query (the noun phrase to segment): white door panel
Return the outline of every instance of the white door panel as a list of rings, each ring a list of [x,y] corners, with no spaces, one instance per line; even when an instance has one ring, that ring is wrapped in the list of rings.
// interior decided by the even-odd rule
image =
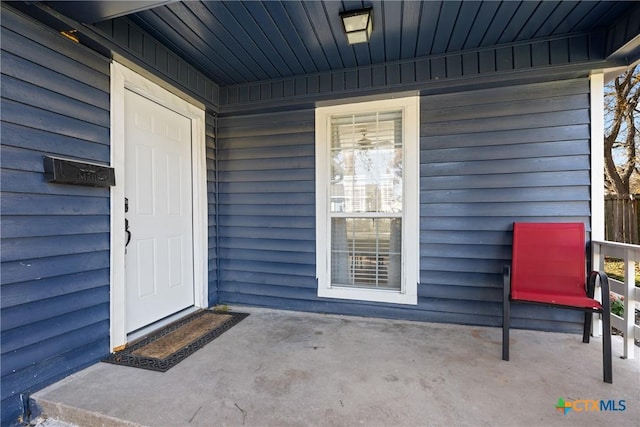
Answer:
[[[129,208],[126,214],[131,238],[125,257],[126,305],[126,323],[128,332],[134,331],[194,304],[193,267],[193,246],[191,168],[191,120],[131,91],[125,89],[125,192]]]

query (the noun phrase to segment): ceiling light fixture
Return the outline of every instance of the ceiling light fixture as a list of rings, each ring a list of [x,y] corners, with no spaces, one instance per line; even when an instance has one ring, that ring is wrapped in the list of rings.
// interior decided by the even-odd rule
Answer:
[[[372,11],[372,7],[370,6],[360,9],[340,12],[340,16],[342,20],[344,30],[349,44],[368,42],[371,36],[373,23]]]

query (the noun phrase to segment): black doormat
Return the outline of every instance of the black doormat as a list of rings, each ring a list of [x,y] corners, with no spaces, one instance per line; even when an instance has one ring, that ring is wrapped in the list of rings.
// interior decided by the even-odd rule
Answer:
[[[211,310],[202,310],[171,324],[125,349],[112,354],[102,361],[110,363],[164,372],[213,340],[249,315],[245,313],[218,312]]]

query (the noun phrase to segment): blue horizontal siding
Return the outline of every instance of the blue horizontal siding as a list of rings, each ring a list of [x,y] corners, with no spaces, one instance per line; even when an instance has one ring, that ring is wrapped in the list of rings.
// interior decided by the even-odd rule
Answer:
[[[8,76],[3,76],[3,83],[0,92],[3,98],[12,100],[19,103],[26,104],[45,110],[59,112],[60,114],[74,119],[108,128],[110,124],[109,114],[105,114],[104,103],[101,107],[95,106],[90,103],[80,101],[68,96],[48,90],[48,86],[42,86],[36,85]]]
[[[307,235],[302,234],[296,229],[301,228],[309,230],[315,233],[315,217],[297,217],[293,218],[281,217],[264,217],[256,218],[234,217],[227,217],[224,223],[228,229],[226,234],[233,236],[241,236],[246,235],[244,230],[248,227],[252,226],[256,229],[251,232],[264,233],[270,235],[285,236],[292,239],[296,236],[302,236],[302,238],[308,238]],[[291,229],[291,235],[286,234]]]
[[[89,123],[70,117],[59,114],[57,110],[53,111],[44,110],[30,105],[22,104],[6,99],[2,99],[0,106],[2,109],[2,120],[9,123],[14,123],[50,132],[55,134],[67,136],[91,142],[102,143],[108,144],[109,139],[109,132],[108,128]]]
[[[589,166],[589,155],[554,157],[548,155],[544,156],[539,156],[533,161],[529,158],[520,159],[516,158],[495,160],[474,160],[460,161],[452,157],[448,163],[443,161],[420,165],[420,172],[422,177],[459,175],[463,174],[468,175],[504,174],[516,172],[538,172],[583,170]]]
[[[0,245],[0,262],[5,262],[57,256],[105,251],[109,251],[109,233],[87,233],[72,235],[36,237],[24,237],[9,239],[3,239]]]
[[[73,331],[58,337],[54,339],[44,340],[24,348],[29,351],[21,352],[9,352],[4,356],[6,362],[2,367],[2,376],[13,374],[12,370],[23,371],[27,370],[31,367],[37,366],[40,361],[50,359],[59,355],[60,349],[60,345],[66,344],[72,347],[77,341],[91,343],[95,336],[99,335],[103,326],[104,320]],[[11,370],[5,366],[12,366]]]
[[[256,203],[264,205],[291,205],[295,204],[308,203],[310,198],[313,199],[314,195],[313,193],[286,193],[269,192],[265,193],[243,193],[220,195],[220,204],[228,204],[241,203],[249,198]]]
[[[506,202],[539,202],[560,200],[571,201],[583,201],[585,197],[589,197],[590,191],[589,186],[585,186],[567,187],[529,187],[526,192],[519,192],[515,194],[511,194],[505,193],[503,189],[485,189],[481,194],[473,189],[453,189],[429,190],[421,191],[421,201],[458,203],[487,202],[495,203]]]
[[[97,89],[90,84],[57,73],[45,64],[40,65],[33,62],[27,61],[20,57],[19,50],[15,55],[4,50],[0,56],[0,58],[6,67],[5,76],[10,76],[35,86],[41,87],[45,87],[50,91],[76,100],[98,108],[105,105],[105,103],[108,99],[108,93],[105,92],[106,88]]]
[[[108,287],[110,283],[103,283],[103,287],[95,287],[77,292],[63,295],[45,300],[34,301],[30,303],[4,308],[1,318],[5,328],[8,330],[24,327],[30,327],[35,323],[42,321],[48,321],[52,318],[71,313],[87,308],[91,308],[97,305],[108,303],[108,292],[105,292],[104,287]],[[69,303],[72,297],[74,303]]]
[[[315,277],[311,277],[307,274],[300,274],[296,275],[293,271],[283,270],[284,271],[274,273],[261,271],[252,271],[242,268],[242,265],[236,265],[226,268],[221,276],[225,281],[226,285],[223,292],[230,292],[231,286],[235,289],[244,283],[249,284],[260,284],[296,288],[300,287],[316,289],[316,282]],[[283,294],[287,294],[290,289],[283,288],[279,288]]]
[[[231,302],[225,296],[236,293],[251,294],[257,299],[266,291],[285,299],[302,289],[315,294],[315,209],[314,110],[301,110],[292,112],[236,117],[220,117],[218,126],[219,204],[220,265],[219,280],[221,302]]]
[[[109,146],[104,144],[102,140],[95,143],[88,141],[64,135],[54,134],[50,133],[47,129],[40,130],[20,125],[3,122],[2,135],[0,135],[3,147],[14,147],[27,150],[33,150],[36,154],[44,152],[50,153],[56,155],[68,155],[72,152],[74,158],[89,160],[109,158]],[[11,169],[11,164],[7,164],[6,167]]]
[[[427,230],[448,231],[457,231],[461,232],[470,231],[476,231],[480,232],[491,231],[503,232],[502,227],[504,225],[505,219],[499,216],[493,217],[456,217],[452,216],[440,217],[435,217],[421,216],[420,221],[420,230]],[[548,221],[548,217],[540,216],[529,216],[526,221],[535,222],[541,222]],[[582,221],[584,217],[562,216],[562,220],[568,222],[575,222]],[[504,236],[510,243],[512,235],[508,234]]]
[[[221,217],[236,216],[236,215],[253,217],[258,216],[274,216],[278,217],[287,216],[315,216],[315,211],[313,206],[305,205],[292,205],[288,206],[280,205],[260,205],[254,204],[248,200],[246,203],[230,205],[220,205],[219,209]],[[221,174],[224,178],[226,174]],[[222,220],[220,224],[224,224]]]
[[[511,259],[511,230],[513,221],[581,221],[589,225],[590,208],[589,85],[587,78],[543,83],[422,97],[421,105],[421,173],[420,278],[419,295],[427,301],[473,301],[477,309],[488,315],[495,315],[495,325],[500,323],[500,312],[495,312],[501,301],[501,267]],[[522,324],[542,328],[577,328],[582,315],[573,312],[516,306],[513,314]]]
[[[105,356],[103,348],[108,347],[109,339],[99,332],[91,336],[84,335],[80,337],[83,343],[81,347],[75,347],[71,350],[59,349],[53,352],[53,356],[45,359],[40,359],[37,363],[33,363],[26,368],[7,375],[3,378],[2,397],[4,404],[3,415],[5,419],[4,424],[15,423],[22,409],[20,399],[14,397],[23,394],[29,394],[69,375],[70,367],[75,371],[82,369],[96,362]],[[98,330],[108,329],[108,319],[96,324]],[[64,336],[57,341],[63,342]],[[108,314],[108,305],[104,309]]]
[[[589,222],[590,208],[589,86],[586,78],[500,87],[455,93],[422,96],[420,123],[420,278],[417,307],[318,298],[315,271],[315,190],[312,173],[315,161],[312,110],[306,110],[223,117],[219,120],[218,162],[219,166],[220,300],[226,303],[247,304],[278,308],[497,326],[501,324],[502,268],[511,258],[511,223],[517,220],[545,221],[560,220]],[[579,314],[536,307],[515,307],[514,320],[518,327],[578,331]]]
[[[465,188],[470,189],[493,188],[500,188],[511,189],[546,186],[582,186],[590,184],[590,176],[589,171],[579,170],[574,171],[555,171],[535,172],[512,174],[507,181],[504,176],[487,174],[439,176],[425,177],[420,179],[420,188],[447,189],[456,189]]]
[[[89,197],[40,194],[5,193],[3,196],[3,201],[0,212],[4,215],[109,215],[109,200],[105,197]],[[73,223],[69,223],[64,226],[73,227]],[[43,185],[55,185],[44,182]],[[100,189],[95,193],[100,194]]]
[[[551,85],[560,92],[553,94],[546,92],[548,96],[541,98],[535,98],[541,93],[532,93],[525,90],[516,97],[513,93],[507,93],[503,91],[488,98],[483,97],[489,94],[491,90],[479,90],[478,96],[483,100],[476,104],[472,103],[469,99],[456,99],[454,106],[431,111],[427,116],[423,117],[422,124],[472,119],[498,118],[511,115],[517,111],[520,115],[525,114],[548,113],[556,111],[578,110],[583,109],[589,98],[588,94],[584,94],[575,84],[564,90],[556,84]],[[434,98],[446,98],[442,95],[435,95]],[[474,105],[476,109],[470,109],[469,105]],[[455,94],[456,98],[460,97],[460,94]]]
[[[532,155],[541,157],[545,157],[544,152],[556,153],[555,156],[561,155],[564,156],[569,155],[580,154],[584,152],[584,147],[589,147],[589,141],[585,139],[570,139],[572,140],[556,141],[529,142],[510,140],[506,141],[502,140],[502,144],[494,143],[495,149],[489,150],[484,146],[468,145],[465,149],[463,153],[458,153],[457,161],[469,161],[473,160],[477,161],[500,160],[506,159],[513,160],[521,158],[530,158]],[[439,163],[451,159],[450,151],[457,148],[430,149],[430,159],[435,163]],[[554,153],[548,156],[553,157]]]
[[[283,298],[270,295],[262,295],[258,298],[252,293],[247,294],[240,292],[223,292],[219,295],[222,300],[230,304],[249,305],[269,308],[335,314],[346,314],[357,316],[401,319],[432,322],[437,323],[450,323],[485,326],[496,326],[495,318],[501,311],[501,304],[495,303],[491,314],[476,312],[469,314],[469,308],[473,308],[478,304],[473,301],[457,301],[454,307],[445,305],[446,300],[435,299],[428,304],[419,299],[419,304],[425,308],[424,310],[410,310],[403,306],[352,302],[343,301],[339,303],[332,301],[313,299],[314,292],[306,291],[310,299],[298,298]],[[553,320],[539,319],[532,323],[528,320],[514,319],[513,327],[543,330],[570,331],[575,332],[575,328],[567,328],[566,322]],[[547,318],[551,319],[559,314],[559,310],[554,311],[545,307],[537,307],[539,312],[534,314],[540,318],[540,312],[545,312]],[[524,310],[529,307],[521,306]],[[446,311],[453,308],[457,310]]]
[[[21,305],[26,305],[32,302],[38,303],[54,298],[101,287],[109,284],[109,268],[89,270],[49,278],[46,286],[41,286],[41,279],[2,285],[2,298],[0,302],[0,306],[3,310],[6,308]]]
[[[457,148],[468,147],[486,147],[496,145],[510,145],[519,143],[526,144],[530,143],[559,142],[570,140],[588,139],[590,135],[589,127],[584,125],[567,125],[550,127],[517,129],[498,131],[493,130],[488,132],[458,133],[447,135],[421,136],[421,148],[429,147],[432,151],[440,148],[445,149],[453,147]]]
[[[62,40],[58,34],[33,25],[33,22],[25,25],[23,17],[16,14],[11,15],[7,13],[3,19],[3,45],[2,50],[15,56],[26,62],[23,66],[27,68],[34,64],[49,69],[53,72],[57,70],[61,71],[61,78],[82,83],[91,87],[90,94],[100,91],[108,94],[110,83],[104,80],[104,76],[108,74],[108,69],[104,69],[105,59],[89,50],[66,40]],[[97,96],[97,101],[104,98],[104,94]],[[28,81],[36,78],[24,78]],[[11,70],[4,74],[11,75]]]
[[[457,286],[502,289],[501,284],[496,282],[494,272],[486,274],[478,272],[460,273],[452,275],[445,271],[438,271],[434,272],[429,272],[429,275],[422,275],[419,282],[425,285],[432,283],[437,283],[443,286]],[[437,291],[437,287],[431,286],[419,286],[419,296],[427,296]]]
[[[219,186],[223,192],[228,194],[254,193],[258,192],[264,194],[280,194],[287,193],[291,191],[297,191],[300,193],[311,193],[315,191],[315,183],[311,180],[306,181],[300,180],[289,182],[281,182],[275,189],[272,183],[268,182],[237,182],[223,183]]]
[[[563,215],[588,217],[590,212],[589,205],[584,203],[584,201],[554,201],[544,203],[536,202],[494,203],[496,202],[478,203],[425,203],[426,206],[422,209],[422,213],[429,216],[433,216],[490,217],[500,216],[510,218],[514,218],[532,216],[541,217],[539,216],[556,217]]]
[[[16,424],[22,408],[20,401],[34,391],[109,354],[109,189],[53,184],[47,183],[43,173],[43,156],[54,155],[106,164],[110,163],[109,61],[86,48],[69,41],[53,31],[45,28],[3,4],[1,25],[2,125],[0,156],[2,239],[0,246],[2,309],[1,315],[2,425]]]
[[[276,262],[243,258],[233,258],[227,257],[226,252],[220,254],[222,272],[220,272],[221,281],[225,279],[227,271],[238,271],[261,274],[266,273],[298,276],[298,280],[305,277],[312,277],[315,273],[315,264],[294,263],[282,261]],[[221,283],[222,289],[224,287]]]
[[[432,135],[442,135],[464,133],[470,133],[519,129],[525,129],[544,128],[588,123],[589,117],[588,104],[583,110],[570,110],[565,112],[561,115],[557,114],[557,111],[545,113],[523,114],[511,114],[493,118],[483,118],[459,120],[422,124],[421,131],[421,135],[429,136]]]
[[[287,251],[277,250],[272,249],[264,250],[225,248],[222,257],[225,259],[232,259],[236,261],[253,261],[257,265],[262,262],[270,262],[272,265],[268,267],[264,267],[266,272],[273,268],[275,272],[284,267],[278,264],[286,264],[286,268],[291,268],[293,273],[298,265],[306,266],[315,264],[315,253],[311,253],[295,252],[291,250]]]
[[[280,171],[290,169],[299,170],[305,168],[313,170],[314,165],[314,157],[287,157],[285,158],[272,159],[268,158],[259,158],[247,160],[236,160],[229,163],[227,171],[245,171],[249,170],[253,171],[264,170]]]
[[[220,240],[220,248],[237,249],[243,249],[266,250],[272,251],[304,253],[307,252],[311,253],[315,252],[315,245],[313,241],[307,239],[294,240],[273,232],[272,238],[266,240],[256,241],[255,239],[247,238],[231,238],[227,237]]]
[[[261,182],[271,182],[278,183],[283,180],[299,181],[300,180],[309,180],[309,172],[313,173],[313,169],[301,170],[289,168],[290,169],[268,170],[260,174]],[[256,182],[257,176],[254,171],[220,171],[220,178],[224,180],[221,182],[246,182],[251,183]]]
[[[7,238],[28,237],[56,236],[95,233],[108,233],[110,230],[109,219],[101,215],[88,215],[79,217],[74,215],[60,216],[15,216],[3,218],[3,225],[0,230],[0,235],[3,239]],[[73,222],[73,228],[65,227],[69,222]]]

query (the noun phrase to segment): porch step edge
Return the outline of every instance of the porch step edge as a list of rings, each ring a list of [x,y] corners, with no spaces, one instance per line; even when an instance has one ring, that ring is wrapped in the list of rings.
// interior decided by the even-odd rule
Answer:
[[[40,398],[35,398],[34,401],[39,413],[45,416],[49,419],[56,420],[66,423],[78,426],[107,427],[146,427],[144,425],[129,421],[116,418],[105,414],[71,406],[58,402],[51,401]]]

